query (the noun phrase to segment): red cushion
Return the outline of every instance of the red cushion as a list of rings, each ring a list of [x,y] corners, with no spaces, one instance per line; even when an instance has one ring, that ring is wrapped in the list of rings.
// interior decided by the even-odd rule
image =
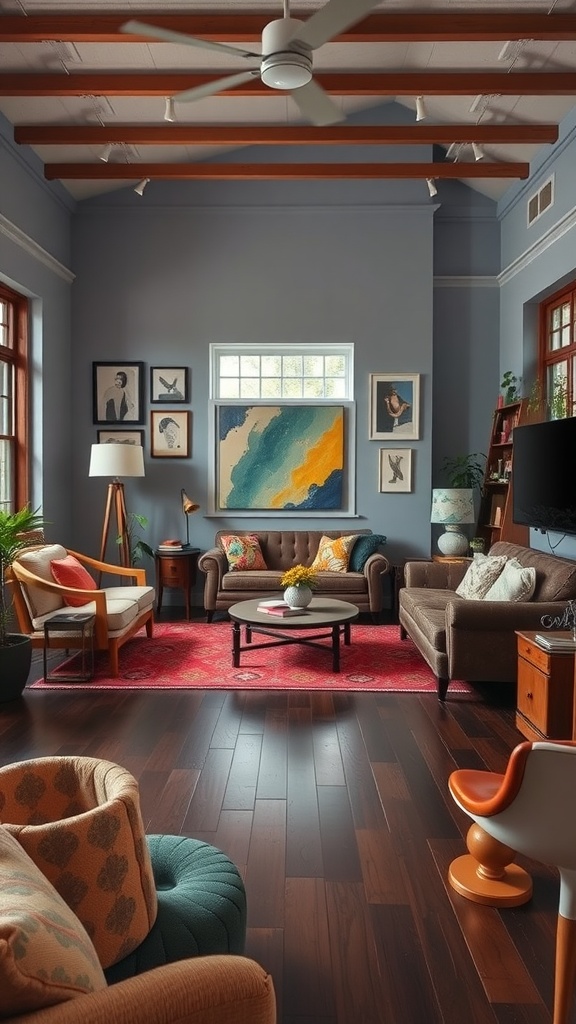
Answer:
[[[91,575],[74,556],[68,554],[65,558],[52,560],[50,564],[52,576],[58,585],[85,590],[97,590],[97,584]],[[84,597],[73,597],[68,595],[64,597],[64,602],[67,606],[78,607],[86,604],[89,599]]]

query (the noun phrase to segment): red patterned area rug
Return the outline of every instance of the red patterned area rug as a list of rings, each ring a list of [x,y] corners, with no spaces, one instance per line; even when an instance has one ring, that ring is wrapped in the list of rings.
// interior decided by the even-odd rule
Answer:
[[[31,684],[30,689],[76,689],[81,690],[120,689],[252,689],[413,692],[417,693],[436,692],[436,680],[411,640],[400,641],[399,626],[351,625],[351,646],[341,645],[340,673],[333,673],[330,640],[324,640],[325,650],[302,645],[290,645],[243,651],[238,669],[232,666],[232,628],[229,622],[210,623],[156,623],[153,640],[149,640],[143,633],[129,641],[120,651],[120,677],[110,678],[107,655],[97,653],[93,680],[83,683],[60,681],[47,683],[41,680]],[[449,694],[476,696],[474,688],[464,682],[452,682]],[[266,642],[266,638],[254,634],[254,643]],[[66,671],[66,661],[60,668]]]

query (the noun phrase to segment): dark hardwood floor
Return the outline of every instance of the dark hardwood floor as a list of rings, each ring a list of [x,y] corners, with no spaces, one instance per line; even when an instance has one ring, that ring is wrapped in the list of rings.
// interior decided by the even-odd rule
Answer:
[[[219,846],[240,866],[248,893],[247,953],[273,973],[280,1024],[544,1024],[551,1020],[554,944],[558,886],[553,870],[518,858],[534,875],[534,897],[525,907],[500,911],[468,902],[446,886],[450,860],[466,850],[463,838],[470,823],[447,794],[447,777],[455,767],[483,767],[502,772],[511,749],[522,739],[514,724],[513,694],[491,687],[471,701],[455,694],[442,706],[433,695],[187,691],[61,692],[26,691],[23,700],[0,706],[0,763],[54,754],[98,756],[125,765],[138,780],[147,831],[192,835]]]

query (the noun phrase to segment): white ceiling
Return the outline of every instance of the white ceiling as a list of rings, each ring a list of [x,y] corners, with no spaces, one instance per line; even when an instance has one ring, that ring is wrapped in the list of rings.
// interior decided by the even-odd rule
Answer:
[[[223,53],[170,42],[139,41],[99,42],[45,40],[32,42],[9,42],[3,33],[3,16],[25,18],[41,15],[108,15],[126,12],[127,17],[154,24],[154,13],[186,15],[264,13],[272,19],[283,17],[283,0],[215,0],[211,4],[187,0],[173,0],[165,7],[157,0],[125,0],[122,4],[101,0],[0,0],[0,111],[13,126],[152,126],[172,127],[164,120],[165,96],[125,95],[50,95],[40,86],[36,95],[8,95],[2,76],[39,74],[74,76],[89,73],[214,73],[214,78],[246,70],[246,62]],[[576,39],[528,39],[512,42],[506,60],[498,59],[507,38],[487,41],[327,42],[313,53],[314,73],[496,72],[500,74],[576,72]],[[187,164],[210,160],[231,148],[220,145],[115,144],[107,166],[100,160],[101,142],[78,144],[33,144],[33,148],[45,165],[68,163],[92,164],[94,173],[85,180],[61,179],[73,197],[81,199],[118,188],[132,187],[142,177],[140,164]],[[423,91],[428,118],[413,127],[442,124],[477,125],[557,124],[576,103],[574,92],[548,96],[503,94],[428,95]],[[175,102],[176,125],[216,126],[229,125],[289,126],[304,123],[298,108],[289,94],[268,90],[265,96],[218,95],[193,102]],[[575,12],[573,0],[509,0],[505,3],[480,0],[419,0],[386,0],[376,5],[373,13],[489,14],[493,12],[555,16]],[[353,113],[379,108],[374,124],[386,124],[385,107],[395,101],[414,115],[414,95],[333,96],[345,122]],[[543,143],[484,142],[485,163],[529,161]],[[475,163],[468,143],[457,151],[460,179],[490,198],[499,198],[516,178],[467,178],[464,162]],[[294,0],[291,14],[304,20],[324,4],[316,0]],[[135,165],[131,180],[101,178],[114,165]],[[238,153],[238,161],[260,161],[258,146]],[[229,45],[260,51],[259,41],[233,42]],[[342,150],[336,158],[330,145],[322,148],[322,158],[342,160]],[[280,159],[288,163],[294,151],[284,146]],[[397,160],[387,147],[387,160]],[[476,110],[469,110],[478,95]],[[367,112],[361,122],[371,122]]]

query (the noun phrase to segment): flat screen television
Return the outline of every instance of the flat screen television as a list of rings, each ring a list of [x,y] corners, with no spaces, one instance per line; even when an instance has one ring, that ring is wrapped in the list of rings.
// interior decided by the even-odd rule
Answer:
[[[516,427],[513,433],[513,521],[545,532],[551,531],[576,535],[576,416]]]

